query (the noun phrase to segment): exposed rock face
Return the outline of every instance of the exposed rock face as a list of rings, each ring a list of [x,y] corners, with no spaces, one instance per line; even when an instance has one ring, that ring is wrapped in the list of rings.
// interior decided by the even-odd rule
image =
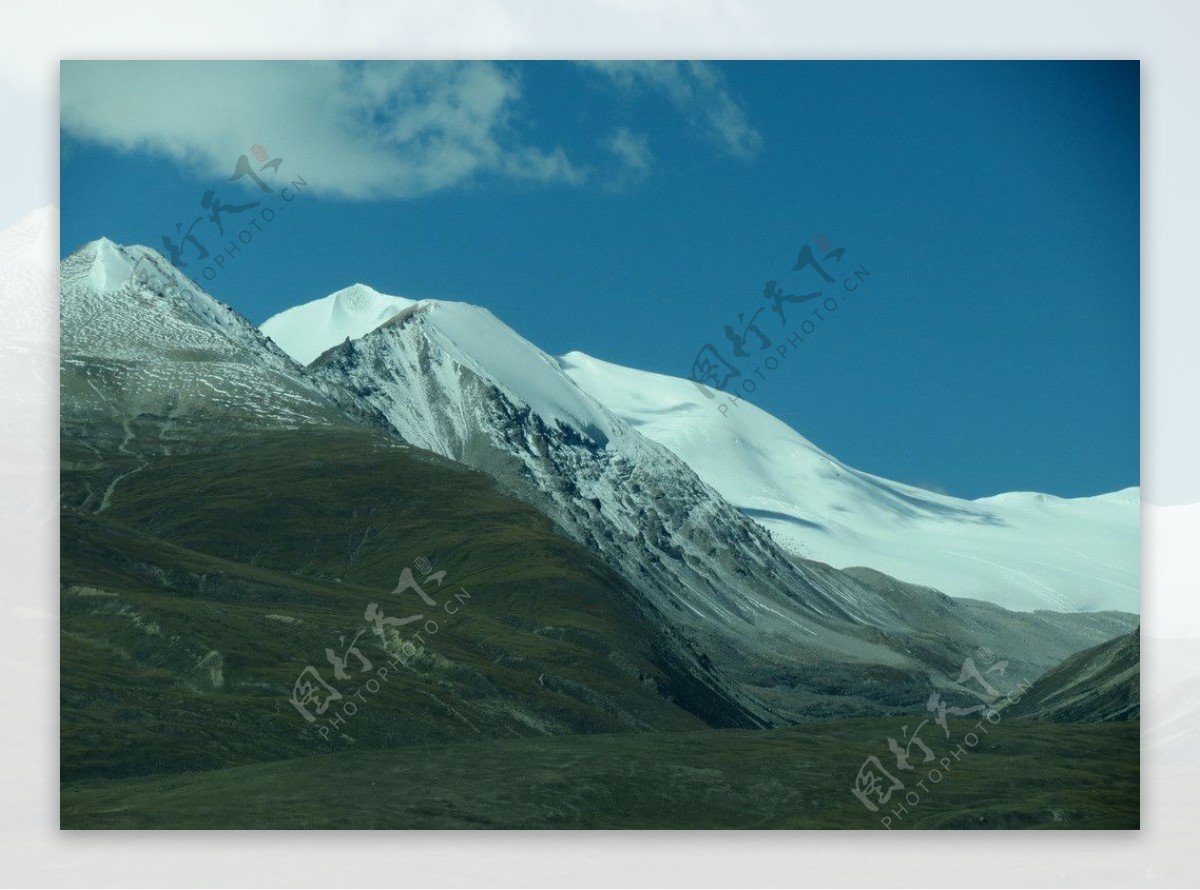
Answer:
[[[1129,633],[1071,656],[1039,678],[1017,703],[1005,709],[1005,716],[1018,716],[1060,722],[1086,722],[1135,721],[1140,719],[1140,627]]]
[[[839,714],[911,709],[974,647],[1002,639],[1014,667],[1036,675],[1053,663],[1050,652],[1064,653],[1129,629],[1133,616],[1020,614],[972,601],[956,600],[870,572],[849,573],[787,555],[762,527],[728,504],[671,451],[644,437],[577,387],[556,363],[480,308],[427,301],[404,308],[377,330],[331,349],[309,367],[330,391],[340,387],[378,411],[405,440],[482,470],[553,519],[569,536],[601,555],[643,594],[648,614],[693,673],[758,725]]]

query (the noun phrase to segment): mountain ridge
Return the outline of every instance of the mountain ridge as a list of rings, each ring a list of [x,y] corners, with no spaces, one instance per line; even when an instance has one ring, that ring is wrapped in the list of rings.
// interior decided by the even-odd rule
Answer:
[[[704,400],[690,381],[613,365],[576,351],[555,359],[560,369],[586,394],[649,439],[667,448],[735,507],[769,532],[789,554],[839,567],[870,566],[912,583],[1029,612],[1045,609],[1072,611],[1139,611],[1138,509],[1140,489],[1132,488],[1087,498],[1068,499],[1035,492],[1010,492],[969,501],[899,483],[850,468],[777,419],[746,402],[724,415]],[[313,352],[313,332],[307,322],[314,308],[332,299],[328,297],[277,314],[263,324],[284,350],[300,358]],[[377,304],[397,309],[386,325],[422,306],[470,306],[439,301],[411,301],[372,292]],[[327,352],[346,342],[340,331],[326,331]],[[520,385],[504,389],[514,401],[523,402]]]
[[[79,468],[63,482],[64,501],[72,510],[119,511],[123,498],[153,477],[137,476],[151,460],[209,447],[206,430],[252,438],[268,431],[371,430],[409,449],[424,449],[488,475],[506,492],[532,505],[567,538],[593,552],[637,593],[638,620],[655,631],[658,663],[693,685],[690,695],[714,725],[770,726],[842,715],[906,713],[930,689],[952,689],[957,663],[983,644],[1003,647],[1015,670],[1037,675],[1074,652],[1126,630],[1137,621],[1131,614],[1020,614],[879,576],[855,575],[784,553],[764,528],[734,508],[673,452],[643,435],[589,395],[550,358],[482,308],[439,301],[387,305],[402,310],[359,339],[345,338],[304,368],[230,308],[204,293],[175,293],[181,277],[153,250],[94,245],[63,261],[63,455]],[[227,379],[240,373],[269,384],[231,406]],[[118,264],[141,258],[155,274],[124,281]],[[98,477],[81,454],[86,447],[115,459]],[[105,311],[114,314],[99,328],[89,323]],[[280,415],[278,402],[303,408]],[[149,329],[147,318],[161,319],[163,330]],[[349,288],[351,303],[365,291]]]

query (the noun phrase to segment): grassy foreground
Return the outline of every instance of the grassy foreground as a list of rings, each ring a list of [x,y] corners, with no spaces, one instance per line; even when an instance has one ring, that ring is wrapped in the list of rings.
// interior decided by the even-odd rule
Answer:
[[[61,799],[62,828],[261,828],[318,829],[587,828],[808,828],[883,829],[880,820],[912,790],[920,800],[892,822],[892,829],[1004,829],[1049,828],[1132,829],[1139,828],[1139,724],[1052,725],[1012,719],[995,725],[933,785],[919,753],[913,750],[914,772],[897,773],[886,740],[901,733],[895,717],[844,721],[767,731],[725,730],[560,736],[351,751],[174,776],[84,782],[64,786]],[[909,785],[877,813],[870,813],[850,791],[858,767],[872,754]],[[931,723],[920,733],[941,760],[974,726],[950,724],[952,743]]]

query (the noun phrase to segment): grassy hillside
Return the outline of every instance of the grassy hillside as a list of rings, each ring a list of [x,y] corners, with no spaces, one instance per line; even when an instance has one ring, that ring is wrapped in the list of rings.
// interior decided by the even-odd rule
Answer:
[[[498,492],[489,478],[367,430],[283,431],[212,441],[213,451],[159,457],[63,444],[61,719],[62,823],[64,827],[303,828],[415,827],[881,828],[880,822],[849,791],[866,756],[888,759],[887,738],[900,732],[901,717],[841,720],[765,732],[712,728],[737,717],[678,661],[678,650],[624,582],[530,507]],[[1080,728],[1005,719],[893,828],[1137,827],[1137,724]],[[289,700],[299,673],[311,664],[344,695],[316,725],[306,722]],[[422,613],[439,624],[418,646],[403,647],[421,623],[376,638],[364,613],[371,602],[391,617]],[[443,584],[425,583],[438,605],[430,608],[414,592],[392,593],[402,571],[422,558],[446,573]],[[371,670],[347,657],[348,680],[336,681],[324,651],[340,653],[355,636]],[[390,662],[389,676],[372,691],[362,683]],[[349,703],[340,725],[327,721]]]
[[[587,553],[561,536],[535,510],[497,493],[487,478],[364,432],[266,434],[231,451],[158,459],[117,483],[103,513],[65,512],[62,523],[62,773],[64,780],[171,773],[359,748],[563,733],[698,728],[705,722],[675,703],[704,696],[671,668],[621,580]],[[339,655],[361,630],[358,647],[376,671],[398,652],[411,654],[326,740],[288,702],[298,675],[310,664],[333,683],[326,647]],[[392,595],[401,572],[421,557],[447,573],[441,586],[425,585],[438,606],[427,607],[413,591]],[[424,615],[423,621],[389,630],[388,652],[363,613],[374,602],[389,616]],[[107,460],[94,460],[64,474],[64,490],[81,489],[83,475],[101,489],[114,474]],[[333,684],[349,698],[369,674],[350,656],[347,682]],[[407,648],[402,645],[431,618],[438,629]]]
[[[810,828],[883,829],[880,819],[904,802],[899,792],[878,813],[870,813],[849,791],[863,758],[874,753],[888,763],[886,738],[899,732],[894,718],[877,718],[765,731],[728,730],[555,737],[408,747],[394,750],[349,752],[168,778],[85,784],[63,790],[62,825],[66,828],[732,828]],[[891,829],[1138,828],[1138,725],[1061,726],[1013,720],[998,724],[932,785],[924,767],[909,775],[926,781],[926,791],[909,782],[919,800],[892,821]],[[974,727],[951,723],[952,736],[957,740]]]

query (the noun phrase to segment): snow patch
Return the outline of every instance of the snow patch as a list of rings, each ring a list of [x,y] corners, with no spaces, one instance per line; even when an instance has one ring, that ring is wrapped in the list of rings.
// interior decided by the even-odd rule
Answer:
[[[109,293],[119,290],[129,283],[132,273],[132,267],[121,252],[119,247],[107,238],[102,238],[92,243],[94,254],[87,281],[97,293]]]
[[[934,587],[950,595],[983,599],[1014,610],[1086,611],[1112,609],[1137,613],[1140,608],[1139,561],[1140,489],[1134,488],[1090,498],[1068,499],[1032,492],[1008,493],[971,502],[873,476],[843,464],[773,416],[744,401],[724,415],[688,380],[625,368],[574,351],[558,359],[561,367],[582,389],[645,436],[670,449],[728,501],[772,532],[778,543],[792,553],[839,567],[866,566],[911,583]]]
[[[289,309],[270,318],[260,327],[282,350],[302,365],[308,365],[324,352],[348,339],[356,340],[385,323],[402,311],[416,305],[416,301],[400,297],[385,295],[364,284],[357,283],[323,298]]]

